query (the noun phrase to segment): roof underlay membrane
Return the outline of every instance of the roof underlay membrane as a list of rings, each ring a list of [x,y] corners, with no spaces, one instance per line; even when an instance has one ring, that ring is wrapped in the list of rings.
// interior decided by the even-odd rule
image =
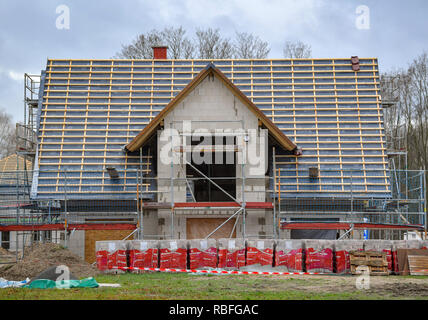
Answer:
[[[281,188],[281,197],[350,197],[384,197],[390,194],[389,178],[379,86],[378,62],[375,58],[360,59],[360,71],[353,71],[351,59],[265,60],[48,60],[42,84],[43,100],[39,117],[39,141],[33,197],[44,198],[54,197],[64,192],[64,174],[58,171],[67,170],[67,196],[73,198],[136,198],[137,170],[140,166],[140,153],[124,152],[123,147],[132,141],[165,107],[175,97],[211,62],[295,144],[304,151],[302,156],[296,156],[280,149],[276,150],[277,183]],[[153,150],[144,148],[141,167],[149,177],[153,171]],[[111,179],[105,167],[114,167],[119,173],[120,179]],[[308,170],[317,167],[319,172],[317,179],[309,177]],[[154,186],[149,182],[144,184],[145,191],[153,190]]]

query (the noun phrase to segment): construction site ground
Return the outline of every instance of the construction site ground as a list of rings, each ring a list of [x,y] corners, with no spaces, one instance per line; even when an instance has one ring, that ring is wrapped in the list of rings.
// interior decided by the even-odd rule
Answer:
[[[124,299],[166,299],[173,300],[177,299],[190,300],[232,300],[236,299],[243,300],[344,300],[421,299],[428,300],[428,276],[371,276],[370,281],[370,289],[357,290],[356,285],[357,276],[315,275],[271,276],[253,275],[201,275],[178,273],[164,273],[154,272],[139,274],[99,274],[94,277],[100,283],[119,283],[121,288],[73,289],[66,290],[52,289],[34,289],[16,288],[0,289],[0,299],[20,300],[25,299],[94,299],[98,300],[105,299],[109,300]]]

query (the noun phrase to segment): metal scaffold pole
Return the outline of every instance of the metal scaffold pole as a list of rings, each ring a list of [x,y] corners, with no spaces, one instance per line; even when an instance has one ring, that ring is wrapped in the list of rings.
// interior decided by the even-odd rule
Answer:
[[[277,221],[276,212],[276,191],[277,193],[276,186],[276,178],[277,180],[276,173],[276,151],[274,146],[273,149],[272,153],[273,159],[273,173],[274,177],[273,182],[273,231],[274,239],[276,239],[278,238],[277,234],[277,226],[276,219]]]
[[[67,241],[68,235],[68,219],[67,196],[67,180],[66,169],[64,169],[64,212],[64,231],[65,229],[64,236],[64,245],[67,249],[68,243],[68,239]]]
[[[171,178],[170,182],[171,200],[171,239],[175,238],[174,237],[174,151],[175,150],[171,149],[171,162],[170,166],[171,170]],[[171,129],[171,134],[170,139],[171,137],[171,144],[173,140],[172,131]],[[172,124],[170,128],[172,129]]]
[[[245,200],[245,167],[244,162],[243,160],[242,167],[242,203],[241,208],[243,213],[242,217],[243,225],[242,230],[244,240],[246,237],[246,219]]]
[[[140,192],[138,196],[138,212],[139,218],[138,216],[139,222],[138,220],[139,228],[138,235],[138,239],[142,240],[144,236],[144,232],[143,217],[144,213],[142,196],[143,186],[143,174],[142,161],[143,157],[142,152],[142,148],[140,148],[140,170],[139,168],[140,174],[137,176],[139,176],[139,180],[140,188],[139,187]]]

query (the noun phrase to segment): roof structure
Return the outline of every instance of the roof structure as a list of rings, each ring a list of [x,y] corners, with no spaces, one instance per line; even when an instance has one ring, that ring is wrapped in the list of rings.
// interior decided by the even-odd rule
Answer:
[[[49,59],[41,83],[43,99],[39,107],[38,148],[33,196],[41,198],[56,196],[64,191],[62,170],[67,170],[68,182],[67,189],[69,197],[101,198],[106,197],[134,198],[136,193],[136,170],[141,166],[138,152],[123,152],[123,148],[142,132],[189,83],[211,62],[293,143],[305,151],[301,157],[278,150],[275,160],[282,197],[350,197],[384,197],[390,195],[390,187],[380,95],[378,64],[375,58],[359,58],[359,71],[353,70],[351,58],[342,59],[264,59],[190,60],[69,60]],[[149,176],[152,172],[152,151],[144,150],[142,167]],[[105,167],[114,167],[119,171],[120,179],[111,180]],[[314,166],[319,169],[318,179],[310,178],[307,171]]]
[[[172,99],[172,100],[133,140],[125,146],[126,150],[133,152],[138,150],[142,146],[155,131],[167,114],[177,105],[196,87],[208,76],[213,75],[222,81],[232,92],[238,98],[248,107],[268,130],[269,132],[284,149],[290,151],[296,150],[297,146],[274,124],[268,119],[264,113],[259,110],[257,106],[232,83],[213,63],[209,63],[177,96]]]
[[[12,154],[0,160],[0,186],[8,185],[15,186],[17,182],[17,179],[22,179],[24,176],[24,170],[32,170],[32,163],[29,159],[25,161],[24,157],[14,154]]]

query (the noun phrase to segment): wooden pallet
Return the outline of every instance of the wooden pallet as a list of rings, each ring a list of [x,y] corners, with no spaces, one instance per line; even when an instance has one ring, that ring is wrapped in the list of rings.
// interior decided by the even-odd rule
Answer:
[[[428,256],[409,255],[408,258],[409,268],[411,276],[412,275],[428,275]]]
[[[351,273],[355,275],[356,274],[362,274],[358,267],[366,266],[368,269],[370,275],[389,275],[388,264],[387,258],[385,252],[361,251],[350,251],[350,257]]]

